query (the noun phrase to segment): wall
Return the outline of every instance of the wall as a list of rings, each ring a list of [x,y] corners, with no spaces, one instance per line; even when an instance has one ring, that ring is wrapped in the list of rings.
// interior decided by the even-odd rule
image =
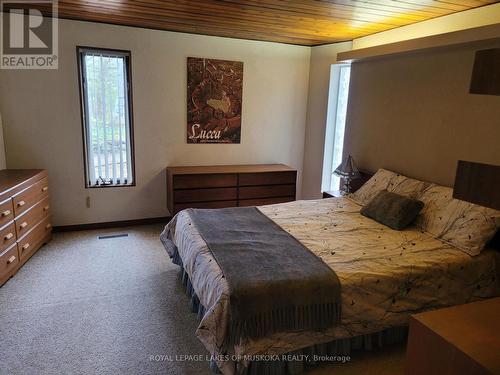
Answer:
[[[450,186],[453,184],[457,160],[462,159],[500,165],[500,97],[468,94],[475,50],[500,47],[500,41],[400,55],[353,63],[351,70],[351,79],[344,152],[352,154],[359,166],[374,171],[382,166],[410,176]]]
[[[325,133],[326,125],[328,101],[328,95],[330,76],[330,66],[336,62],[337,53],[350,50],[352,43],[349,42],[321,46],[312,48],[311,54],[309,84],[309,88],[306,131],[305,138],[302,186],[302,197],[306,199],[318,198],[321,194],[320,188],[321,183]]]
[[[5,149],[4,140],[3,129],[2,116],[0,112],[0,170],[6,168],[6,160]]]
[[[500,3],[497,3],[436,18],[401,27],[359,38],[353,40],[353,48],[354,50],[407,40],[457,31],[489,25],[500,23]]]
[[[164,170],[167,165],[194,165],[262,163],[285,163],[299,170],[299,176],[302,169],[309,70],[310,48],[280,44],[204,36],[73,21],[61,20],[59,34],[59,69],[55,71],[0,71],[0,110],[3,115],[7,161],[8,168],[45,168],[49,171],[54,219],[54,225],[65,225],[163,216],[167,215],[165,174]],[[137,187],[85,190],[84,183],[82,142],[76,55],[76,45],[132,50],[132,63]],[[238,145],[186,145],[186,59],[189,55],[244,61],[244,73],[242,124],[242,143]],[[86,196],[91,196],[91,208],[85,208]]]
[[[387,44],[411,40],[415,40],[415,45],[419,45],[417,38],[448,33],[461,30],[475,28],[487,25],[500,24],[500,4],[493,4],[470,10],[448,15],[382,32],[353,40],[352,43],[341,43],[311,48],[311,68],[309,88],[308,113],[304,154],[304,169],[302,197],[309,199],[321,197],[321,178],[323,163],[324,140],[326,123],[326,116],[328,97],[328,86],[330,65],[337,61],[337,54],[351,50],[354,55],[360,49],[381,46],[383,50]],[[357,74],[354,70],[351,75]],[[408,86],[407,90],[411,90]]]

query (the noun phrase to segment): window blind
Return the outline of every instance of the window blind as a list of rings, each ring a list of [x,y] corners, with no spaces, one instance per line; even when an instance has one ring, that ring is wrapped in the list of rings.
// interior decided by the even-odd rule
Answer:
[[[132,146],[129,104],[129,88],[127,63],[127,54],[119,52],[114,52],[95,50],[81,50],[81,67],[83,86],[84,126],[86,154],[87,185],[91,187],[101,186],[132,185],[134,179],[132,165]]]

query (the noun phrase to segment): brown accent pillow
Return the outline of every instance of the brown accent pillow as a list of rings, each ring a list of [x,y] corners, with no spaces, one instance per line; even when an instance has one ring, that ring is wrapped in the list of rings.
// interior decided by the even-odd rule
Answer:
[[[418,200],[410,198],[385,190],[381,191],[362,208],[360,212],[361,214],[389,227],[396,230],[401,230],[408,226],[417,216],[424,206],[424,203]]]

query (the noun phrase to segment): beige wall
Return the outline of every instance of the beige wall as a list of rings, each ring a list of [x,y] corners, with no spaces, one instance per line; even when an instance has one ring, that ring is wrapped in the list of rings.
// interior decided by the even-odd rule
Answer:
[[[50,174],[54,225],[64,225],[162,216],[167,215],[165,176],[164,170],[167,165],[239,164],[252,163],[285,163],[301,171],[302,167],[309,71],[310,48],[280,44],[185,34],[65,20],[60,20],[60,48],[59,69],[55,71],[0,71],[0,110],[3,116],[7,161],[8,168],[47,168]],[[85,190],[84,185],[82,140],[76,58],[76,45],[132,50],[133,85],[137,187]],[[186,145],[186,59],[189,55],[244,61],[244,76],[242,122],[242,143],[238,145]],[[91,208],[85,208],[86,196],[91,196]]]
[[[0,71],[0,111],[3,117],[8,168],[48,168],[51,178],[55,225],[162,216],[167,214],[166,206],[164,166],[169,165],[266,163],[283,162],[300,170],[298,193],[305,198],[317,198],[320,193],[330,68],[340,52],[450,31],[500,22],[500,5],[497,4],[408,26],[348,42],[310,48],[278,44],[184,34],[64,20],[60,20],[60,68],[56,71]],[[347,145],[367,168],[390,167],[389,158],[408,149],[404,146],[379,139],[381,130],[390,130],[392,135],[401,133],[400,123],[410,130],[415,118],[426,120],[416,128],[439,133],[436,138],[426,137],[419,133],[419,141],[432,144],[426,152],[405,164],[415,176],[438,176],[438,180],[449,183],[451,174],[449,167],[429,165],[428,161],[442,154],[455,159],[456,150],[449,155],[437,146],[474,148],[483,161],[494,159],[491,148],[478,148],[477,142],[488,130],[493,117],[476,125],[464,126],[465,121],[492,111],[491,106],[498,105],[498,98],[465,96],[457,98],[440,108],[436,117],[411,108],[410,101],[418,110],[430,100],[438,102],[449,97],[442,92],[454,91],[459,83],[454,79],[461,76],[461,90],[468,85],[463,75],[472,57],[471,53],[448,50],[421,54],[395,57],[358,63],[353,75],[361,74],[352,93],[354,104],[350,103],[350,121],[354,121],[352,138]],[[137,187],[84,190],[80,113],[76,69],[76,44],[132,50],[136,147]],[[186,73],[185,62],[186,56],[201,56],[244,61],[244,77],[242,141],[241,145],[187,145],[185,141]],[[397,120],[398,124],[386,123],[388,114],[378,107],[384,88],[392,100],[401,100],[413,92],[418,92],[399,109],[386,108],[391,117]],[[434,55],[453,54],[449,69],[437,64],[446,73],[442,75],[432,70]],[[461,129],[462,133],[470,132],[472,126],[478,127],[478,132],[458,140],[453,137],[442,139],[443,135]],[[405,64],[396,64],[402,59],[409,59],[412,64],[404,73],[390,70],[395,63],[401,71]],[[440,96],[428,88],[435,75],[440,83]],[[463,118],[463,101],[473,104]],[[418,171],[423,163],[434,174]],[[379,140],[387,151],[378,156]],[[84,207],[87,195],[91,198],[91,208]],[[423,93],[424,87],[432,93],[428,98]],[[382,71],[389,76],[382,79],[377,77]],[[416,62],[420,59],[427,61],[423,66]],[[413,135],[414,129],[402,133]],[[368,88],[378,95],[367,93]],[[363,110],[357,114],[361,102]]]
[[[0,169],[5,169],[6,167],[6,159],[4,142],[3,129],[2,116],[0,112]]]
[[[327,106],[330,65],[336,62],[337,53],[352,50],[352,55],[359,49],[374,47],[373,51],[367,50],[366,55],[375,54],[380,50],[385,53],[391,48],[387,46],[391,43],[414,40],[413,48],[420,48],[418,38],[429,36],[436,36],[433,47],[451,42],[446,38],[439,35],[456,31],[481,27],[482,26],[500,24],[500,4],[495,4],[440,17],[356,39],[351,42],[315,47],[311,48],[311,70],[310,74],[307,122],[304,155],[304,168],[302,196],[307,199],[320,197]],[[406,90],[411,91],[413,83],[406,76],[402,84],[407,86]],[[487,31],[483,35],[490,35]],[[428,77],[421,77],[425,81]],[[362,64],[370,64],[368,61]],[[350,98],[355,94],[351,93]],[[395,80],[391,76],[390,80]]]
[[[337,61],[337,53],[350,50],[352,42],[346,42],[316,47],[313,47],[311,53],[307,118],[307,123],[305,137],[302,187],[302,197],[306,199],[318,198],[321,194],[321,184],[324,146],[328,101],[328,95],[331,65]]]
[[[359,166],[373,171],[383,167],[418,178],[450,186],[453,184],[457,160],[462,159],[500,165],[500,97],[468,94],[475,50],[500,46],[500,42],[486,43],[407,54],[356,63],[352,65],[344,154],[351,153]]]

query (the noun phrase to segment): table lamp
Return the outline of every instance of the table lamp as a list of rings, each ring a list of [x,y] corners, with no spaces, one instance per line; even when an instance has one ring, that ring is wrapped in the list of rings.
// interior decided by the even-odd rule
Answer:
[[[344,189],[342,189],[344,194],[348,194],[351,193],[351,180],[356,179],[362,177],[358,169],[355,164],[351,154],[334,170],[333,174],[343,179],[344,179]]]

